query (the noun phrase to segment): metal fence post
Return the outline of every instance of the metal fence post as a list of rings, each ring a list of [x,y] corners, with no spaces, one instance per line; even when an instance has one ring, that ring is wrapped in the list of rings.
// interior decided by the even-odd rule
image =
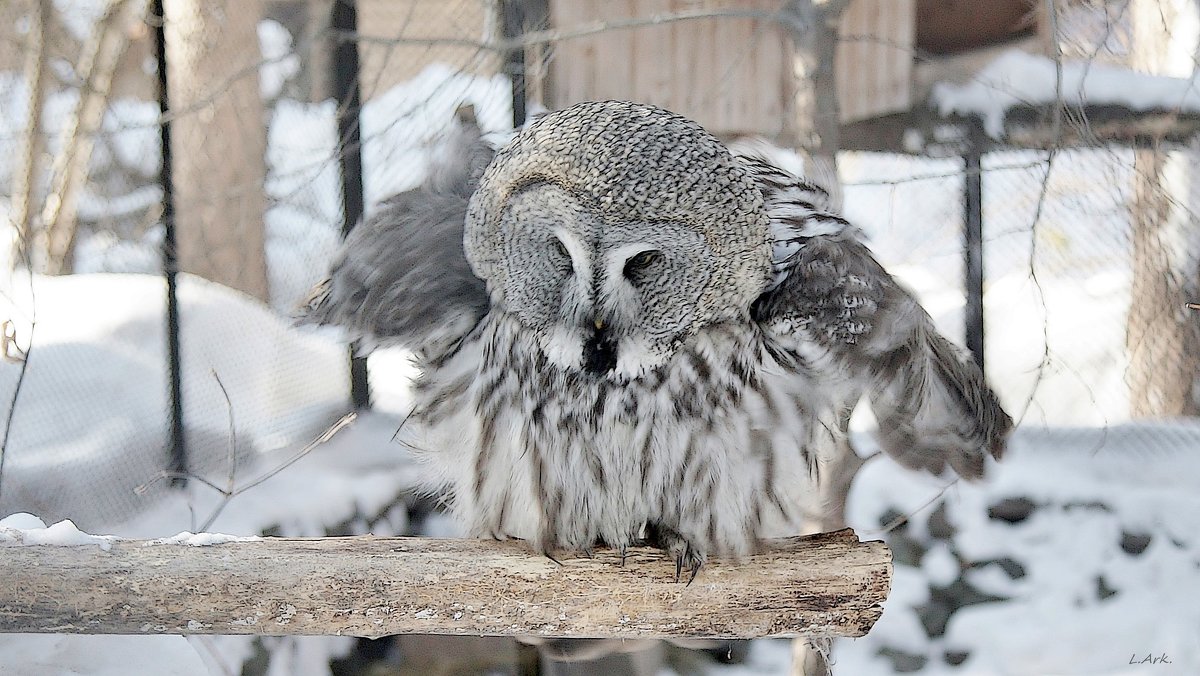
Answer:
[[[166,19],[162,0],[154,0],[151,9],[154,26],[160,123],[161,162],[159,179],[163,192],[163,213],[164,235],[162,247],[162,265],[166,283],[166,324],[170,410],[168,470],[172,473],[172,486],[186,486],[188,466],[183,410],[180,321],[177,290],[178,259],[177,254],[175,209],[172,167],[171,127],[165,30]]]
[[[527,115],[525,49],[515,45],[504,53],[504,73],[510,77],[513,124],[514,128],[520,128],[525,122]],[[526,15],[523,0],[503,0],[500,4],[502,15],[502,36],[506,41],[515,42],[523,36],[525,31]]]
[[[965,172],[964,181],[964,223],[965,227],[964,250],[964,288],[966,296],[965,313],[965,342],[979,368],[983,371],[985,362],[983,288],[984,273],[983,265],[982,212],[982,176],[981,161],[983,143],[982,130],[976,120],[969,124],[967,140],[963,155]]]
[[[344,238],[361,218],[364,210],[364,199],[361,142],[359,67],[359,56],[357,40],[357,10],[355,0],[334,0],[332,7],[331,25],[333,33],[332,81],[337,102],[337,121],[339,137],[338,153],[342,179],[343,221],[342,233]],[[351,398],[353,406],[358,409],[370,408],[370,393],[366,357],[357,356],[358,343],[354,342],[350,350]]]

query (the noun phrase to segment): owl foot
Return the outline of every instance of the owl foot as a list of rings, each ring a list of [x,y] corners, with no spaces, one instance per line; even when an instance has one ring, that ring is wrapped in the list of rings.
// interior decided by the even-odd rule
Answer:
[[[705,554],[699,549],[695,547],[682,535],[673,529],[659,524],[648,524],[646,532],[649,543],[664,550],[668,555],[675,559],[676,564],[675,583],[681,582],[682,571],[686,568],[691,572],[686,585],[691,584],[697,576],[706,558]]]

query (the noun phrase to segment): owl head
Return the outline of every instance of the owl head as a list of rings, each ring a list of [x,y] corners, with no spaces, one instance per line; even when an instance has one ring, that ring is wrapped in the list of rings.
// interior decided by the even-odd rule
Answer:
[[[635,379],[667,363],[683,343],[705,327],[719,322],[746,321],[751,304],[766,287],[770,271],[770,231],[762,196],[750,176],[718,141],[692,121],[651,105],[609,101],[584,103],[544,116],[524,129],[493,159],[470,202],[464,233],[465,252],[475,274],[486,282],[493,306],[513,317],[532,334],[548,360],[558,368],[621,380]]]

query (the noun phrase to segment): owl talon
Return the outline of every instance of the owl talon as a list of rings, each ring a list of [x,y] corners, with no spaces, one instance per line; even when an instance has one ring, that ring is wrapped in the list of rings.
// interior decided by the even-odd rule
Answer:
[[[685,567],[690,571],[689,584],[695,579],[706,558],[702,550],[698,549],[682,535],[673,529],[658,523],[647,524],[647,539],[650,544],[662,549],[670,556],[674,558],[676,563],[675,582],[679,583],[682,579],[682,572]]]
[[[553,554],[548,551],[541,552],[545,557],[561,567],[563,563],[553,556]]]
[[[676,562],[675,583],[681,582],[681,575],[682,571],[685,566],[685,558],[687,561],[686,566],[690,572],[690,574],[685,586],[690,586],[694,581],[703,565],[703,560],[693,551],[689,549],[686,553],[676,558]]]
[[[625,567],[628,553],[626,545],[621,545],[620,550],[620,567],[623,568]]]

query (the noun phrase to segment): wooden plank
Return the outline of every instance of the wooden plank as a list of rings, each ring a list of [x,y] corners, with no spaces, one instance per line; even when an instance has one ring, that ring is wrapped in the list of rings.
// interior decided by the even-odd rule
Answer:
[[[665,107],[673,111],[680,110],[682,105],[678,93],[678,89],[672,86],[673,74],[669,69],[657,68],[656,86],[662,93]],[[663,46],[663,60],[677,67],[674,57],[680,45],[679,26],[676,24],[669,24],[667,28],[665,42]],[[669,13],[676,10],[679,0],[659,0],[662,11]]]
[[[696,73],[698,66],[694,57],[694,42],[696,35],[695,29],[685,23],[673,24],[674,40],[672,59],[674,78],[668,80],[670,93],[669,97],[674,103],[672,110],[686,115],[688,111],[698,109],[695,84],[697,80]],[[691,5],[685,0],[673,0],[672,9],[678,13]]]
[[[685,88],[690,94],[687,108],[680,112],[695,120],[705,127],[715,127],[712,113],[714,102],[714,91],[717,87],[717,67],[716,26],[714,20],[713,21],[691,22],[681,25],[680,38],[686,52],[680,56],[693,64],[689,80],[677,82],[676,86]],[[705,9],[711,9],[713,3],[705,3]]]
[[[632,67],[631,91],[639,100],[661,106],[670,110],[678,110],[673,93],[675,89],[671,69],[662,66],[671,63],[673,56],[675,26],[667,24],[632,31],[632,52],[629,57]],[[671,0],[631,0],[630,16],[652,17],[670,14],[673,10]]]
[[[551,72],[555,93],[549,105],[556,109],[584,100],[619,98],[653,103],[691,117],[717,135],[763,134],[775,137],[784,126],[780,119],[787,97],[794,93],[788,47],[781,27],[769,20],[743,17],[717,16],[706,18],[610,30],[593,37],[560,42]],[[592,3],[581,0],[552,0],[552,23],[555,28],[568,31],[595,20],[604,21],[642,19],[681,13],[747,11],[770,13],[779,10],[782,0],[619,0],[609,3]],[[578,71],[584,68],[596,74],[594,81],[580,80]],[[595,46],[592,52],[580,47],[583,43]]]
[[[412,79],[433,62],[444,64],[456,70],[477,75],[489,76],[501,72],[502,56],[494,50],[473,46],[450,44],[451,40],[495,41],[500,35],[490,32],[499,25],[494,3],[489,0],[411,0],[401,3],[384,0],[358,0],[359,33],[369,39],[360,43],[361,76],[364,100],[387,91],[398,84]],[[448,40],[447,44],[406,44],[405,40],[431,40]]]
[[[841,121],[845,124],[910,109],[912,101],[913,44],[915,33],[915,0],[852,0],[843,14],[839,30],[842,40],[837,48],[835,68]]]
[[[580,80],[582,76],[579,66],[583,61],[576,56],[582,40],[547,44],[548,61],[546,75],[548,80],[545,90],[550,98],[542,103],[551,108],[558,108],[569,102],[577,102],[583,89]],[[550,26],[568,26],[580,24],[581,20],[578,16],[579,3],[560,0],[551,0],[549,4]]]
[[[276,537],[199,547],[117,539],[108,546],[0,546],[0,632],[162,634],[287,634],[377,636],[409,633],[634,638],[813,636],[863,636],[878,618],[890,587],[891,554],[882,542],[862,542],[849,530],[770,542],[763,552],[739,562],[710,560],[691,584],[676,581],[676,565],[657,549],[631,548],[623,566],[619,552],[600,550],[591,558],[561,558],[562,564],[532,553],[522,542],[371,537],[293,539]]]
[[[796,118],[796,98],[799,88],[795,70],[795,46],[790,37],[780,30],[760,22],[755,40],[763,46],[759,51],[759,60],[765,64],[760,71],[776,78],[777,91],[772,88],[770,80],[763,78],[767,85],[759,89],[759,109],[768,121],[775,121],[764,129],[765,134],[787,145],[795,145],[798,122]]]
[[[916,38],[915,0],[910,0],[909,6],[897,2],[895,20],[897,45],[892,48],[891,61],[894,70],[887,94],[890,100],[895,101],[896,110],[890,112],[910,109],[917,100],[913,96],[916,64],[915,51]]]
[[[596,100],[629,98],[637,100],[636,94],[630,90],[633,66],[630,61],[633,42],[632,29],[616,29],[603,34],[595,39],[596,49],[592,64],[595,74],[595,89],[587,98]],[[594,18],[603,22],[613,22],[631,18],[630,13],[629,0],[612,0],[608,2],[593,3]]]

